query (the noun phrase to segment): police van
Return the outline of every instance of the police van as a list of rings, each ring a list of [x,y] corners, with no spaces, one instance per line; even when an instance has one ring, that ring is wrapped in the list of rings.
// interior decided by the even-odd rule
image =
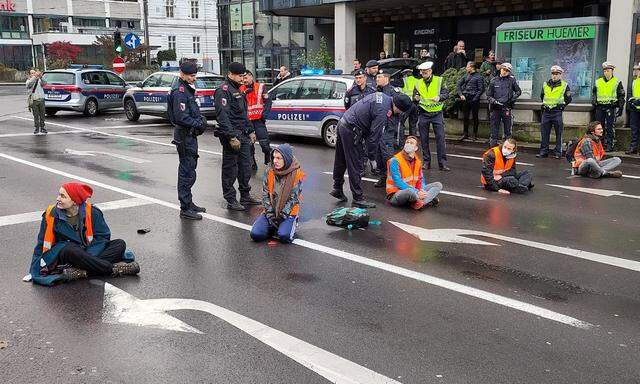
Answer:
[[[167,99],[171,89],[179,80],[180,71],[160,71],[152,74],[143,81],[127,91],[124,97],[123,104],[126,116],[129,121],[137,121],[141,115],[149,115],[167,118]],[[200,107],[201,114],[209,118],[215,117],[214,100],[215,89],[224,82],[224,77],[219,75],[199,71],[196,75],[195,89],[196,87],[196,100]]]
[[[51,117],[61,110],[67,110],[81,112],[88,116],[95,116],[100,112],[105,110],[121,108],[123,97],[129,87],[123,79],[112,71],[106,70],[100,65],[73,65],[66,69],[45,71],[42,78],[45,97],[45,113]]]
[[[345,111],[343,100],[346,92],[354,82],[354,77],[349,75],[305,75],[303,70],[303,76],[296,77],[285,81],[277,85],[268,92],[272,102],[272,108],[266,120],[268,131],[272,133],[322,138],[326,146],[335,147],[337,138],[337,124]]]

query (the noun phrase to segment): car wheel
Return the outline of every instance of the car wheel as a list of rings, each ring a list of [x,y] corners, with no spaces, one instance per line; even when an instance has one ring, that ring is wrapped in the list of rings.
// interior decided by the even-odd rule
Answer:
[[[335,120],[327,121],[323,127],[322,136],[325,144],[330,147],[335,148],[338,136],[337,131],[337,126],[338,122]]]
[[[137,110],[135,103],[132,99],[127,99],[125,102],[124,107],[126,116],[128,120],[134,122],[138,121],[140,117],[140,113]]]
[[[50,108],[45,108],[45,114],[50,117],[56,115],[56,114],[58,111],[58,110]]]
[[[94,99],[90,99],[86,102],[85,106],[84,113],[87,116],[95,117],[98,113],[98,104],[96,100]]]

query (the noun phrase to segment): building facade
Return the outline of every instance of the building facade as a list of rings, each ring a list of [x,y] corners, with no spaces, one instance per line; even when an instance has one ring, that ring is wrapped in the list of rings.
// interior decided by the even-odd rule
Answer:
[[[196,58],[205,70],[220,73],[220,58],[218,50],[218,24],[216,0],[148,0],[149,24],[149,36],[153,55],[160,50],[175,50],[178,61],[183,58]]]

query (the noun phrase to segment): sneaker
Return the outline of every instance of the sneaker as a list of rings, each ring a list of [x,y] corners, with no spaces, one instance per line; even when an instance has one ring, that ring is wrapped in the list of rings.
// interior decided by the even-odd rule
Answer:
[[[228,202],[226,208],[230,210],[239,211],[244,211],[246,210],[245,206],[241,205],[239,202],[235,201],[233,202]]]
[[[380,177],[380,178],[374,185],[375,188],[382,188],[386,186],[386,178],[384,177]]]
[[[80,269],[72,267],[68,267],[70,268],[65,268],[62,273],[63,279],[64,281],[68,282],[76,280],[83,279],[88,277],[87,271]]]
[[[427,206],[434,207],[438,205],[439,203],[439,198],[437,197],[433,197],[435,198],[428,203],[427,202]]]
[[[556,159],[561,159],[562,155],[561,157],[561,154],[556,152],[557,153],[554,153],[553,157]]]
[[[33,133],[34,135],[38,135],[40,133],[40,129],[39,128],[35,128],[34,132]]]
[[[440,166],[439,169],[440,171],[444,171],[446,172],[451,171],[451,168],[447,167],[449,166],[444,165],[442,166]]]
[[[200,214],[193,210],[181,210],[180,213],[180,217],[185,219],[192,220],[202,220],[202,216]]]
[[[477,135],[473,135],[471,138],[472,141],[474,142],[478,141]]]
[[[112,268],[112,277],[117,277],[127,275],[137,275],[140,271],[140,267],[138,263],[134,261],[128,263],[126,262],[119,262],[114,264]]]
[[[342,190],[333,189],[329,194],[333,197],[337,199],[341,202],[347,202],[348,200],[348,199]]]
[[[617,178],[621,178],[622,176],[622,172],[618,170],[614,171],[612,171],[607,173],[606,176],[608,177]]]
[[[256,205],[261,205],[262,203],[261,201],[250,196],[244,196],[246,197],[241,197],[240,201],[240,205],[241,204],[245,206]]]
[[[469,136],[467,135],[463,135],[459,140],[459,142],[463,142],[465,140],[469,138]]]
[[[44,135],[45,135],[49,132],[43,127],[40,129],[40,133]]]
[[[352,204],[354,206],[360,208],[375,208],[376,206],[376,204],[372,202],[367,201],[363,199],[359,200],[354,200]]]
[[[189,209],[195,212],[201,213],[205,213],[206,212],[206,208],[195,205],[197,204],[191,203],[191,208]]]
[[[537,158],[547,158],[549,156],[548,153],[539,153],[534,156]]]

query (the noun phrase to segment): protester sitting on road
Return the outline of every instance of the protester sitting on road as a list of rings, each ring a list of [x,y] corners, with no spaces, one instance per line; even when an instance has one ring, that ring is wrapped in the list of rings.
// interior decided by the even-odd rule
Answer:
[[[263,183],[263,194],[262,203],[264,211],[253,224],[250,235],[254,241],[263,241],[275,235],[283,243],[290,243],[294,240],[302,197],[302,185],[304,174],[298,161],[294,156],[292,147],[287,144],[283,144],[272,150],[270,167],[266,171]]]
[[[390,159],[387,161],[387,171],[386,188],[387,198],[393,206],[405,206],[409,205],[414,209],[419,210],[427,206],[434,206],[439,203],[438,194],[442,191],[443,185],[439,182],[426,184],[423,174],[421,161],[416,153],[418,149],[418,139],[414,136],[408,136],[405,140],[404,148]]]
[[[481,181],[485,189],[492,191],[496,191],[503,194],[509,194],[512,192],[522,194],[533,188],[532,180],[533,174],[527,170],[517,173],[516,168],[517,142],[513,139],[509,137],[502,145],[493,147],[485,152],[482,157],[483,161],[482,168]]]
[[[576,147],[572,164],[573,173],[579,175],[592,178],[611,177],[618,178],[622,176],[622,172],[614,169],[622,163],[620,157],[613,157],[603,160],[606,153],[603,144],[603,129],[602,124],[598,121],[592,121],[588,126],[587,131]]]
[[[101,210],[86,200],[94,194],[92,188],[87,185],[74,182],[63,184],[59,191],[55,206],[51,204],[44,213],[32,259],[29,275],[25,276],[24,280],[28,281],[32,279],[34,283],[51,286],[59,282],[67,282],[93,275],[110,275],[114,277],[139,274],[140,268],[131,251],[127,251],[125,242],[119,239],[111,240],[110,229],[106,223]]]

